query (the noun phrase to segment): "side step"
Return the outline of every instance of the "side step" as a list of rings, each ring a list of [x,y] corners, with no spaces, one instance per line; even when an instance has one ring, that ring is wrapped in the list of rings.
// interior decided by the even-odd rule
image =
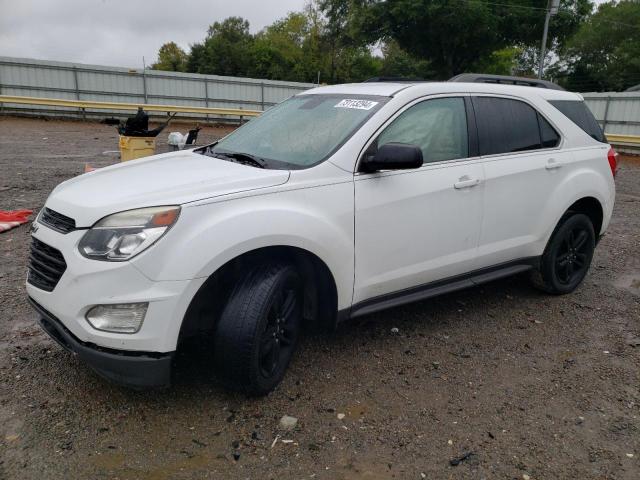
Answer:
[[[360,302],[352,307],[348,317],[353,318],[369,314],[386,309],[430,298],[486,283],[495,280],[524,272],[533,269],[540,257],[533,257],[514,262],[453,277],[449,279],[442,280],[384,295]]]

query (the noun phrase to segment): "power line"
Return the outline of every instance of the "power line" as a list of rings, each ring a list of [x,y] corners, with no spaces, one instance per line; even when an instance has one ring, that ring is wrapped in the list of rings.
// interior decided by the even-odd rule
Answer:
[[[483,5],[500,6],[513,9],[520,9],[546,12],[547,8],[513,4],[494,2],[479,0],[458,0],[465,3],[474,3],[478,5]],[[597,22],[599,21],[612,24],[634,28],[640,28],[640,25],[636,25],[599,18],[592,16],[589,20]],[[559,9],[558,13],[568,14],[574,16],[574,17],[579,15],[575,12],[568,9]]]
[[[501,3],[495,2],[487,2],[479,0],[460,0],[469,3],[474,3],[482,5],[503,6],[503,7],[523,9],[531,10],[546,11],[546,8],[536,7],[521,5]]]

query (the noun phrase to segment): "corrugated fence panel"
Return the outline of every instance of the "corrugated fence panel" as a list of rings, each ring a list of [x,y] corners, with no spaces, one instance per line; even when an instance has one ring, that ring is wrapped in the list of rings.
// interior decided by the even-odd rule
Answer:
[[[50,98],[59,98],[113,102],[207,107],[222,107],[252,110],[263,110],[291,96],[315,86],[314,84],[219,76],[143,70],[6,57],[0,57],[0,94]],[[58,112],[80,116],[93,113],[102,115],[111,114],[123,116],[123,112],[98,110],[82,112],[77,109],[31,105],[7,105],[0,105],[8,111],[40,114],[49,113],[54,115]],[[204,118],[204,115],[189,114],[190,117]]]
[[[604,93],[584,93],[583,96],[590,109],[606,133],[626,135],[640,135],[640,92],[606,92]]]
[[[0,94],[10,95],[130,103],[143,103],[188,106],[238,108],[252,110],[263,110],[315,85],[311,84],[243,78],[132,69],[4,57],[0,57]],[[640,135],[640,94],[636,92],[612,93],[583,93],[585,101],[607,133]],[[81,115],[92,112],[81,112],[77,109],[31,105],[1,105],[8,111],[34,112],[38,114],[62,112],[66,114]],[[126,115],[120,111],[107,112],[121,116]],[[189,115],[199,118],[205,118],[201,115]]]

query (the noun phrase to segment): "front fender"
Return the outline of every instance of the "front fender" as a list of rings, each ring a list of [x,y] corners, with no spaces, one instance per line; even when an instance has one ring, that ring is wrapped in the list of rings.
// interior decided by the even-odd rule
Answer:
[[[353,187],[352,181],[339,184],[261,195],[202,205],[183,207],[179,221],[160,242],[132,261],[143,274],[154,280],[177,279],[190,279],[208,277],[229,261],[243,254],[259,248],[275,246],[290,246],[306,250],[320,258],[327,266],[333,275],[338,293],[338,308],[347,308],[352,301],[354,257]]]

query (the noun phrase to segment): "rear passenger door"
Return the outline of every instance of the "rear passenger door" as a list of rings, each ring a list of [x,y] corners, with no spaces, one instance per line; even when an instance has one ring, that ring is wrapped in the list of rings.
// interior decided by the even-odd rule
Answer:
[[[478,130],[479,152],[483,160],[485,183],[483,218],[478,250],[478,267],[488,267],[511,261],[540,255],[544,246],[543,242],[551,220],[543,217],[544,205],[567,174],[572,155],[559,149],[562,138],[551,122],[531,105],[521,99],[490,96],[477,96],[472,98]]]

